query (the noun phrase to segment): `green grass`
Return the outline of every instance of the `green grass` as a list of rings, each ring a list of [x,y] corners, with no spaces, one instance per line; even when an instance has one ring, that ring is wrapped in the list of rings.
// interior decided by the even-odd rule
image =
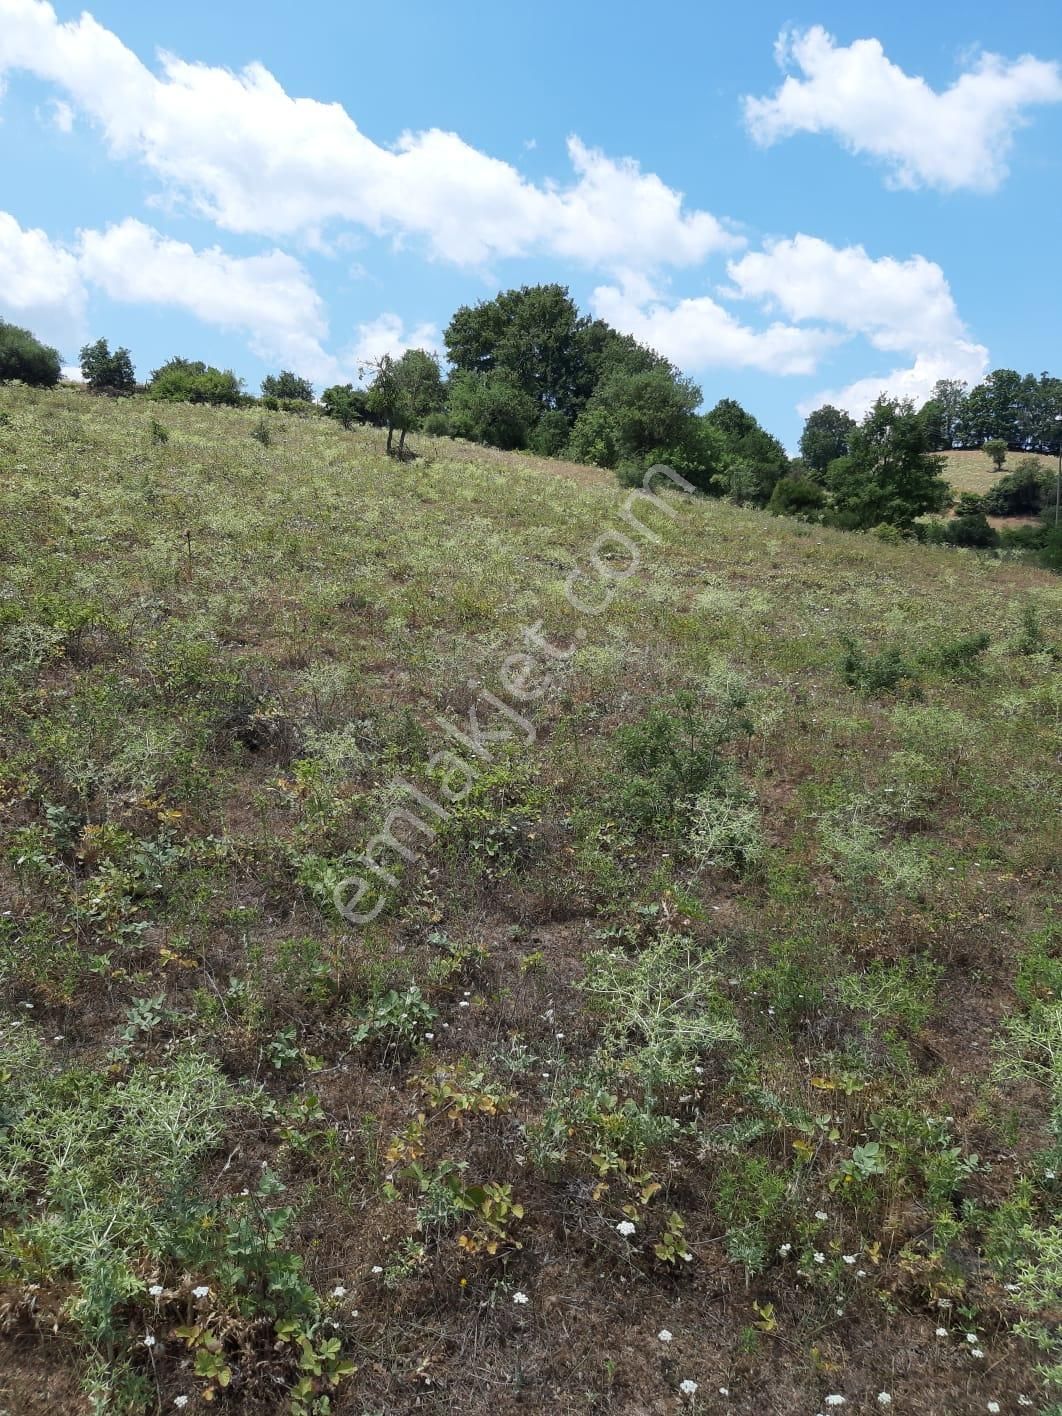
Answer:
[[[625,493],[599,471],[425,438],[409,464],[384,458],[381,434],[283,414],[156,405],[0,387],[0,980],[0,1315],[6,1343],[0,1397],[13,1411],[592,1412],[690,1409],[679,1383],[697,1381],[697,1411],[820,1410],[831,1392],[868,1411],[884,1389],[897,1409],[940,1414],[1057,1401],[1058,1190],[1062,1148],[1056,1038],[1062,951],[1057,931],[1060,581],[1026,564],[830,531],[675,493],[640,537],[621,519]],[[373,922],[359,930],[337,913],[332,894],[395,807],[416,805],[402,781],[450,809],[432,838],[410,827],[419,858],[395,857]],[[601,597],[592,548],[621,574],[630,558],[617,530],[634,535],[641,560],[600,615],[573,611],[564,584],[576,564],[584,599]],[[467,743],[476,702],[487,743],[480,758]]]
[[[997,470],[988,454],[980,450],[945,452],[945,477],[957,495],[966,492],[983,495],[997,483],[1000,477],[1013,470],[1017,463],[1024,458],[1031,457],[1037,460],[1043,468],[1053,471],[1057,468],[1058,460],[1056,456],[1010,452],[1001,471]]]

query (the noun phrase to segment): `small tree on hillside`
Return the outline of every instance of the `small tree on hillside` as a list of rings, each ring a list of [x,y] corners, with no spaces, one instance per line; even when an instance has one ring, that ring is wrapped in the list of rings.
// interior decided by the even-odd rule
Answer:
[[[279,375],[269,375],[262,381],[261,388],[263,396],[280,399],[314,402],[314,390],[310,381],[288,370],[282,370]]]
[[[102,338],[93,343],[83,347],[80,353],[81,372],[88,386],[95,392],[124,394],[134,392],[136,387],[135,371],[129,350],[123,347],[111,352],[107,340]]]
[[[397,360],[387,354],[367,366],[362,372],[372,371],[374,376],[369,388],[367,402],[368,410],[380,417],[387,429],[387,453],[403,456],[406,433],[428,414],[442,406],[444,395],[441,373],[437,356],[420,349],[409,349]],[[400,433],[397,451],[393,447],[393,435],[396,430]]]
[[[1007,444],[1002,438],[994,438],[985,442],[982,449],[990,457],[997,472],[1002,470],[1006,460],[1008,449]]]
[[[0,382],[7,380],[18,380],[30,385],[46,387],[54,386],[59,380],[61,372],[61,361],[56,349],[43,345],[29,330],[0,321]]]

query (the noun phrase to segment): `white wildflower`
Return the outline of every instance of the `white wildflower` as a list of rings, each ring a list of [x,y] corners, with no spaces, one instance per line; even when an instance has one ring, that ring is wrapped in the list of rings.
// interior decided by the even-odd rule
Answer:
[[[529,1304],[529,1297],[522,1291],[513,1292],[512,1298],[513,1304],[521,1306]]]
[[[948,1337],[948,1330],[943,1327],[938,1327],[935,1331],[937,1337],[939,1338]]]
[[[161,1296],[164,1290],[161,1284],[156,1283],[150,1286],[148,1290],[150,1296],[158,1298],[157,1297]]]
[[[816,1251],[813,1255],[813,1259],[816,1264],[824,1264],[826,1260],[824,1252]]]
[[[679,1389],[682,1394],[691,1397],[695,1395],[698,1389],[698,1383],[692,1380],[687,1378],[680,1383]]]
[[[972,1348],[971,1351],[971,1356],[979,1359],[984,1357],[984,1353],[982,1349],[978,1348]]]
[[[999,1413],[1001,1409],[1000,1404],[996,1401],[992,1400],[987,1403],[987,1409],[989,1413]]]
[[[671,1331],[663,1327],[657,1334],[658,1340],[663,1343],[669,1343],[673,1340],[673,1335]]]
[[[822,1210],[815,1211],[815,1220],[824,1221],[828,1220],[828,1213]]]
[[[966,1341],[971,1344],[976,1344],[978,1339],[976,1333],[968,1332],[965,1336]]]
[[[884,1391],[878,1393],[877,1400],[879,1404],[884,1407],[890,1405],[892,1400],[891,1393]]]
[[[148,1332],[143,1339],[143,1345],[149,1348],[156,1346],[156,1339],[154,1335]]]
[[[843,1395],[837,1394],[826,1395],[825,1401],[825,1405],[837,1407],[846,1404],[846,1399]]]
[[[192,1288],[192,1294],[195,1299],[203,1299],[209,1296],[210,1292],[210,1288],[205,1285],[200,1285]]]
[[[635,1233],[636,1227],[634,1223],[625,1219],[616,1224],[617,1233],[624,1237],[630,1237]]]
[[[175,1396],[173,1404],[178,1409],[183,1409],[188,1403],[189,1399],[188,1395],[182,1395]]]
[[[378,1275],[383,1273],[383,1268],[379,1265],[374,1265],[371,1270],[372,1275]]]
[[[332,1296],[338,1299],[341,1299],[346,1296],[347,1290],[343,1285],[336,1285],[332,1291]]]

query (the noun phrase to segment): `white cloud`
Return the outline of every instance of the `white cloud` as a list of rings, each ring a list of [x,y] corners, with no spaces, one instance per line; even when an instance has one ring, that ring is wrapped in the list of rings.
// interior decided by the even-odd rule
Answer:
[[[43,230],[25,229],[8,213],[0,211],[0,316],[19,324],[29,325],[45,341],[61,345],[71,338],[78,340],[83,333],[85,294],[76,256],[52,242]]]
[[[751,368],[774,374],[791,375],[813,373],[824,350],[839,342],[839,335],[815,326],[801,327],[777,322],[759,330],[744,324],[710,296],[688,297],[671,304],[642,282],[630,279],[621,284],[600,286],[593,292],[591,303],[594,313],[619,329],[628,332],[684,369],[702,369],[712,367]]]
[[[889,257],[871,258],[862,246],[836,247],[819,238],[799,233],[794,238],[766,242],[763,249],[730,262],[727,269],[737,294],[778,307],[792,320],[822,319],[839,325],[851,333],[864,334],[876,348],[884,350],[917,350],[929,345],[946,345],[967,335],[941,267],[919,255],[903,261]]]
[[[59,132],[65,135],[73,131],[75,113],[70,105],[64,101],[56,99],[51,102],[49,115],[52,126]]]
[[[407,333],[400,315],[388,312],[358,326],[356,341],[343,360],[358,369],[376,361],[386,354],[396,358],[412,347],[438,353],[438,332],[435,325],[428,323],[419,324]]]
[[[595,312],[688,368],[750,367],[778,375],[812,374],[830,349],[860,337],[877,350],[911,355],[913,365],[862,379],[842,389],[825,392],[806,403],[809,409],[828,401],[861,414],[883,390],[923,402],[938,378],[979,379],[988,367],[987,349],[971,340],[940,266],[918,255],[906,260],[871,257],[862,246],[836,247],[816,237],[800,234],[792,238],[765,242],[764,247],[728,262],[730,283],[719,295],[752,302],[767,316],[780,314],[785,317],[758,329],[742,322],[709,295],[668,303],[646,279],[630,275],[620,284],[599,287],[592,298]]]
[[[912,367],[895,369],[884,375],[864,377],[837,390],[825,390],[798,404],[798,412],[803,416],[827,403],[844,409],[855,417],[861,417],[880,395],[912,399],[917,407],[925,402],[937,381],[943,379],[958,379],[974,384],[983,378],[988,368],[987,350],[981,345],[958,342],[946,351],[917,356]]]
[[[167,186],[227,230],[272,236],[315,236],[327,222],[348,222],[382,236],[422,238],[433,256],[463,265],[480,265],[497,258],[546,253],[599,266],[690,264],[741,244],[712,214],[685,210],[681,195],[628,159],[616,161],[571,139],[568,148],[575,178],[565,186],[529,182],[511,165],[479,151],[454,134],[435,129],[402,135],[393,147],[380,146],[363,134],[341,105],[291,97],[263,66],[253,63],[238,73],[161,54],[159,76],[88,14],[63,25],[45,0],[0,0],[0,73],[23,68],[56,85],[102,129],[114,154],[139,156]]]
[[[262,255],[235,258],[216,247],[202,250],[166,237],[135,219],[128,219],[103,231],[83,231],[80,236],[79,267],[84,279],[115,300],[129,303],[158,304],[185,310],[206,323],[246,334],[254,351],[264,359],[277,358],[315,380],[330,378],[338,373],[337,362],[321,347],[328,330],[324,304],[299,261],[278,249]]]
[[[186,311],[207,324],[243,334],[260,357],[284,361],[317,381],[339,375],[342,367],[321,345],[328,332],[324,305],[299,261],[280,251],[248,257],[233,257],[215,247],[203,251],[166,237],[133,218],[102,231],[84,230],[70,246],[55,242],[42,230],[24,230],[11,215],[0,211],[0,314],[31,326],[34,332],[71,352],[85,338],[87,295],[94,288],[118,302],[159,305]]]
[[[893,185],[909,188],[928,186],[948,190],[995,191],[1008,173],[1007,159],[1016,129],[1025,122],[1024,110],[1031,106],[1062,101],[1062,68],[1027,55],[1011,62],[985,52],[947,89],[937,92],[921,77],[910,75],[888,59],[879,40],[868,37],[842,47],[820,26],[780,35],[775,52],[783,68],[794,64],[803,77],[788,74],[773,96],[745,98],[745,124],[756,141],[765,146],[798,132],[830,133],[852,152],[871,155],[887,164]]]

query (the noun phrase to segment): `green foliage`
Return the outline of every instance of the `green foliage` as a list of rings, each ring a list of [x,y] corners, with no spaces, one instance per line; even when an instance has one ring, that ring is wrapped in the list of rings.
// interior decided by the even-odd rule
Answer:
[[[782,478],[775,484],[768,505],[768,510],[776,515],[802,516],[812,518],[826,505],[826,495],[822,488],[808,477],[791,475]]]
[[[838,524],[851,529],[866,529],[884,523],[901,528],[910,527],[918,516],[944,509],[951,496],[943,474],[943,461],[929,451],[929,441],[922,421],[910,402],[881,397],[850,436],[850,454],[830,464],[826,483],[832,495],[833,516]]]
[[[840,667],[845,683],[869,695],[893,691],[902,685],[917,686],[919,681],[918,669],[897,646],[889,646],[870,656],[864,648],[850,638],[845,641]]]
[[[1035,458],[1022,458],[1011,472],[1002,477],[988,492],[983,499],[984,510],[990,514],[1000,516],[1024,516],[1035,515],[1047,504],[1049,487],[1052,480]]]
[[[320,403],[325,415],[338,421],[343,427],[348,428],[356,423],[365,421],[369,417],[368,396],[365,391],[356,388],[351,384],[330,386],[322,392]]]
[[[613,792],[616,813],[637,829],[668,833],[688,828],[690,809],[698,799],[704,797],[704,810],[700,815],[700,849],[710,849],[705,832],[705,815],[710,819],[713,807],[706,794],[728,782],[728,768],[722,749],[752,733],[752,724],[747,713],[747,693],[738,685],[727,686],[716,701],[692,690],[683,690],[668,706],[654,707],[638,722],[617,730],[612,740],[618,772]],[[748,823],[731,823],[736,833],[748,843],[750,839]]]
[[[800,456],[812,473],[823,476],[832,461],[848,455],[851,436],[856,426],[855,420],[846,412],[827,404],[812,412],[806,420],[800,441]]]
[[[536,416],[534,400],[505,371],[496,373],[457,372],[451,379],[449,386],[449,425],[453,436],[505,449],[525,447]]]
[[[0,320],[0,382],[7,380],[17,380],[33,386],[46,387],[54,386],[59,380],[61,372],[61,360],[57,351],[36,339],[28,330]]]
[[[112,353],[106,339],[101,338],[94,343],[83,347],[80,356],[81,372],[87,384],[96,392],[121,393],[133,393],[136,388],[135,370],[129,350],[123,347],[119,348]]]
[[[397,360],[386,354],[368,367],[373,374],[366,401],[367,411],[380,419],[387,429],[387,453],[393,452],[393,434],[396,429],[400,434],[397,454],[403,456],[407,431],[418,426],[423,418],[440,407],[443,400],[443,384],[437,356],[420,349],[408,349]]]
[[[960,514],[945,524],[945,538],[950,544],[962,547],[981,548],[990,548],[999,544],[999,534],[988,522],[983,512],[975,512],[971,514]]]
[[[1001,471],[1006,460],[1007,452],[1007,444],[1002,438],[992,438],[985,442],[984,451],[991,459],[996,471]]]
[[[705,422],[719,434],[722,441],[722,472],[714,479],[714,490],[740,503],[765,505],[769,502],[776,484],[789,471],[789,460],[781,444],[761,427],[757,420],[733,399],[726,398],[717,403],[706,416]]]
[[[314,390],[311,381],[299,376],[289,370],[283,370],[277,375],[269,375],[264,378],[261,385],[262,394],[275,399],[310,403],[314,402]]]
[[[149,397],[162,401],[175,401],[221,405],[237,405],[241,399],[242,381],[231,371],[223,371],[199,361],[192,361],[175,356],[151,374],[148,386]]]

